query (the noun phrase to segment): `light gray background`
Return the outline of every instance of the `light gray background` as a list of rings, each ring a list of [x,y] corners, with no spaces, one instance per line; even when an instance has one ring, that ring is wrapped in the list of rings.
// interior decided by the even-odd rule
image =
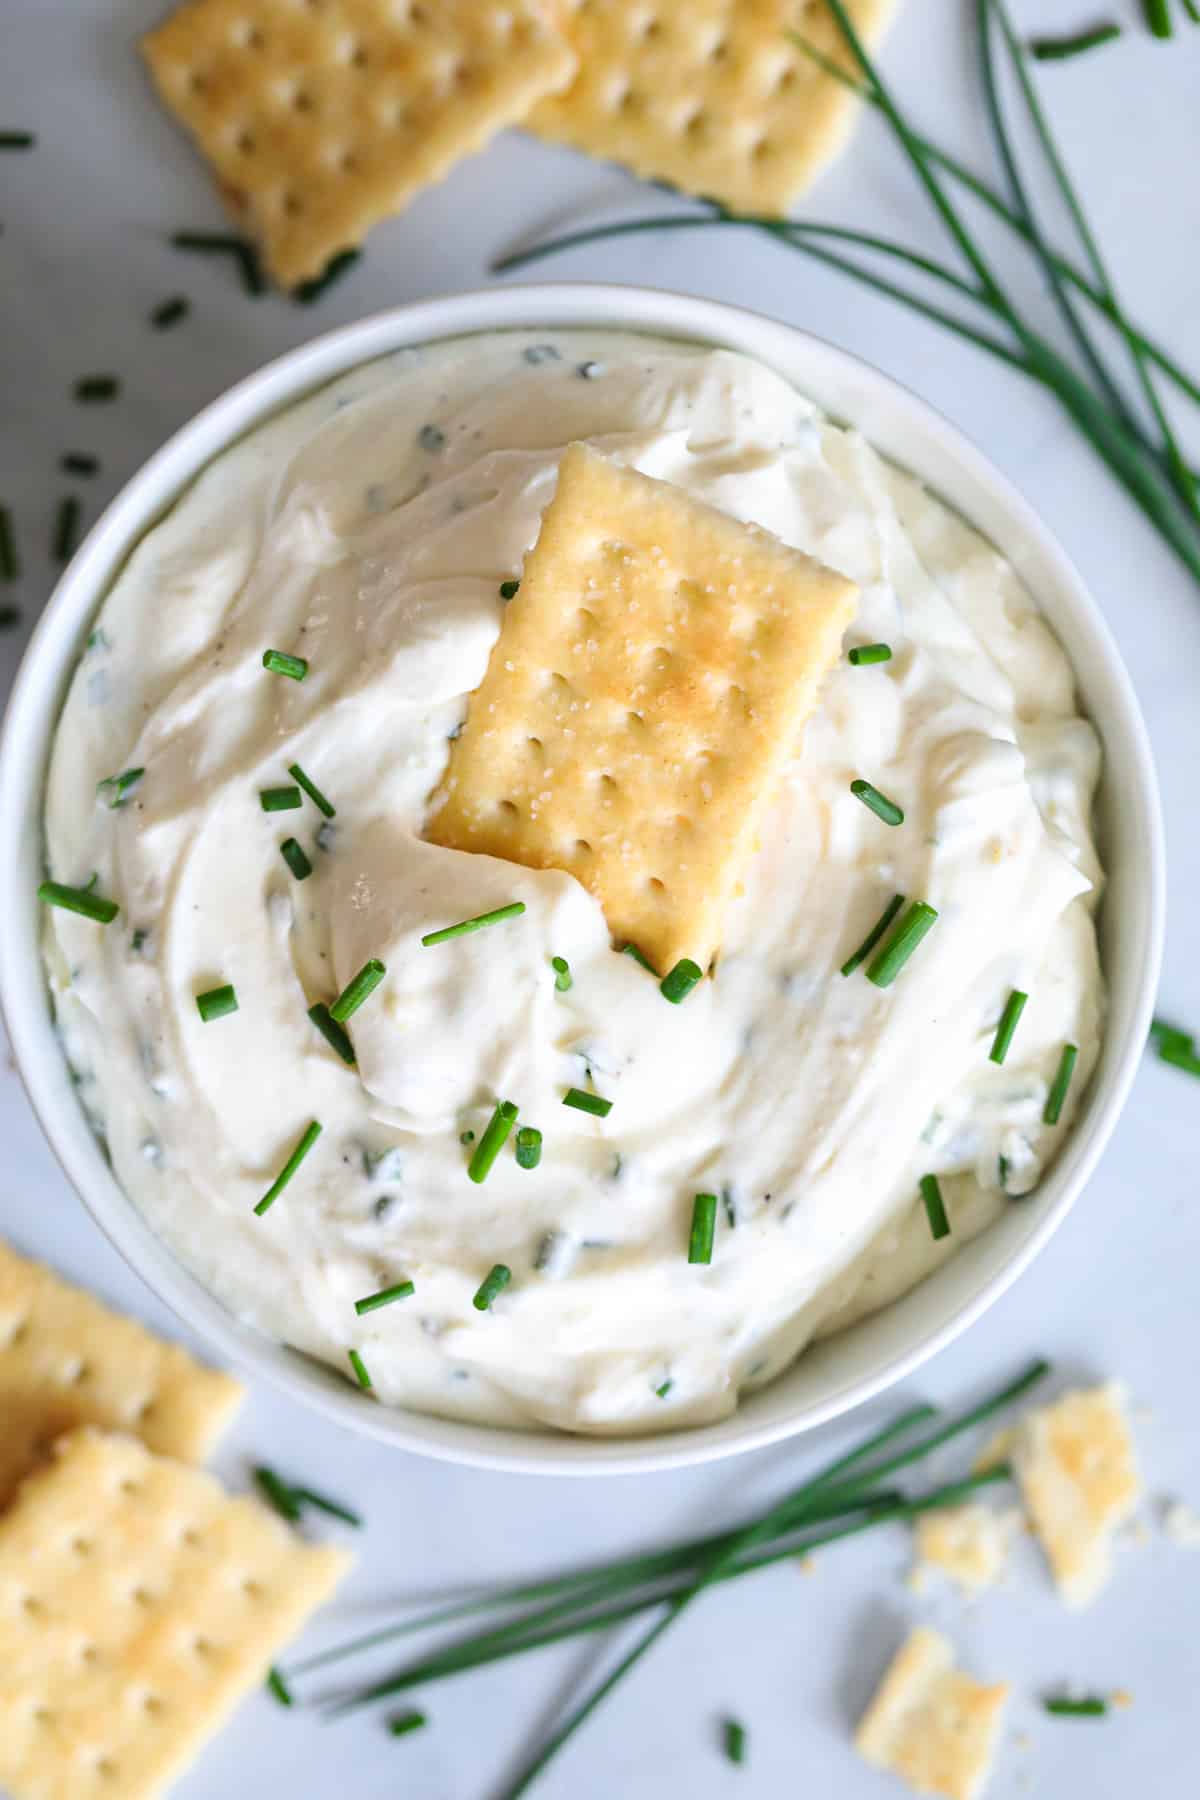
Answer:
[[[98,451],[103,476],[77,485],[88,519],[171,431],[238,377],[310,335],[394,303],[484,283],[489,257],[547,226],[612,212],[670,210],[675,203],[610,169],[509,134],[371,239],[365,263],[315,310],[243,297],[225,264],[180,256],[165,241],[172,228],[224,228],[203,168],[150,98],[132,44],[163,10],[160,0],[0,0],[0,128],[36,127],[36,154],[0,156],[0,492],[19,521],[26,626],[0,640],[4,688],[53,579],[48,549],[63,449]],[[1195,1793],[1200,1559],[1168,1545],[1149,1504],[1150,1539],[1123,1552],[1114,1585],[1083,1619],[1062,1610],[1027,1545],[1004,1588],[974,1608],[904,1587],[907,1545],[899,1530],[825,1553],[807,1578],[789,1564],[707,1598],[573,1744],[538,1790],[549,1800],[642,1800],[674,1785],[700,1800],[744,1793],[871,1800],[899,1790],[858,1763],[848,1744],[852,1722],[908,1622],[927,1617],[950,1628],[975,1671],[1015,1682],[1009,1737],[993,1795],[1099,1800]],[[1037,506],[1082,568],[1115,630],[1142,698],[1160,764],[1170,844],[1172,908],[1161,1009],[1199,1028],[1197,768],[1200,594],[1043,395],[975,351],[800,257],[747,236],[702,232],[578,251],[536,273],[648,283],[749,304],[816,331],[912,385],[976,439]],[[1183,1493],[1200,1505],[1196,1304],[1200,1230],[1194,1158],[1198,1086],[1148,1062],[1100,1173],[1044,1257],[991,1314],[908,1386],[905,1396],[959,1403],[1042,1350],[1066,1377],[1125,1376],[1141,1406],[1138,1431],[1151,1496]],[[255,1392],[219,1466],[234,1481],[259,1457],[349,1497],[367,1513],[359,1570],[311,1641],[330,1639],[417,1593],[563,1566],[730,1519],[893,1410],[891,1401],[813,1440],[706,1471],[581,1483],[462,1472],[356,1441],[264,1389]],[[1108,7],[1132,27],[1123,45],[1045,72],[1040,84],[1133,312],[1195,366],[1200,363],[1200,32],[1183,23],[1173,44],[1154,44],[1128,0]],[[422,1696],[434,1728],[394,1744],[369,1716],[334,1727],[253,1699],[179,1789],[181,1800],[224,1800],[260,1789],[302,1800],[411,1794],[426,1800],[486,1800],[597,1657],[597,1645],[459,1679]],[[11,1067],[0,1068],[0,1231],[163,1329],[176,1327],[91,1227],[45,1148]],[[935,136],[990,173],[966,0],[907,0],[886,57],[898,89]],[[877,124],[867,120],[848,154],[806,203],[806,215],[880,228],[941,251],[924,203]],[[1135,1707],[1096,1724],[1052,1721],[1038,1710],[1037,1693],[1060,1681],[1133,1690]],[[736,1772],[716,1754],[715,1721],[729,1708],[750,1725],[751,1763]],[[73,377],[97,369],[121,373],[119,404],[81,409],[69,397]],[[1023,23],[1063,30],[1090,20],[1091,6],[1023,0]],[[178,291],[194,303],[187,324],[160,336],[145,323],[151,306]],[[1012,285],[1032,303],[1037,276],[1015,258]]]

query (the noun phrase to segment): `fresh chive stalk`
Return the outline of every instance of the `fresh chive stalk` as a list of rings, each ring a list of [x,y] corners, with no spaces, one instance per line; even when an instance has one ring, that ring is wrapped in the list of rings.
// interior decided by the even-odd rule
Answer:
[[[542,1132],[536,1128],[530,1127],[522,1127],[516,1132],[515,1155],[518,1166],[526,1170],[532,1170],[539,1165],[542,1154]]]
[[[1069,1717],[1095,1717],[1105,1715],[1108,1711],[1108,1703],[1104,1698],[1097,1696],[1075,1698],[1065,1697],[1048,1697],[1043,1700],[1043,1709],[1052,1716]]]
[[[415,1709],[409,1709],[389,1719],[387,1728],[390,1734],[395,1737],[405,1736],[426,1726],[427,1720],[425,1713]]]
[[[379,959],[371,958],[365,963],[330,1007],[331,1018],[338,1024],[344,1024],[363,1004],[383,980],[386,974],[386,967]]]
[[[518,1115],[517,1104],[507,1101],[500,1101],[496,1106],[491,1119],[469,1161],[467,1172],[470,1179],[477,1184],[482,1183],[486,1178],[511,1132]]]
[[[268,813],[299,809],[303,803],[298,786],[288,785],[261,790],[259,794],[261,810]]]
[[[686,957],[677,962],[660,983],[660,991],[665,999],[674,1004],[680,1004],[703,978],[703,971],[696,962]]]
[[[920,1178],[919,1185],[932,1237],[936,1241],[950,1235],[951,1229],[937,1177],[931,1173]]]
[[[38,898],[44,903],[74,912],[101,924],[108,924],[118,916],[120,909],[117,903],[86,890],[51,881],[45,881],[38,887]]]
[[[308,1017],[327,1042],[346,1064],[353,1065],[356,1061],[356,1056],[352,1042],[342,1027],[333,1020],[328,1008],[324,1003],[317,1003],[308,1009]]]
[[[294,1489],[269,1467],[260,1465],[252,1470],[254,1480],[267,1503],[288,1522],[297,1523],[301,1517],[301,1508]]]
[[[370,1391],[373,1386],[371,1377],[363,1359],[358,1351],[351,1348],[348,1352],[348,1359],[360,1389]]]
[[[399,1300],[411,1297],[415,1292],[415,1284],[410,1280],[405,1280],[354,1302],[356,1315],[362,1316],[378,1310]]]
[[[1067,1042],[1062,1050],[1057,1070],[1044,1107],[1043,1122],[1052,1126],[1058,1123],[1071,1081],[1078,1056],[1078,1046]]]
[[[1009,995],[999,1021],[989,1055],[989,1060],[1000,1066],[1005,1062],[1015,1031],[1028,1000],[1028,994],[1014,988]]]
[[[712,1257],[717,1209],[717,1195],[709,1193],[699,1193],[694,1196],[692,1217],[689,1236],[688,1255],[688,1264],[711,1264]]]
[[[206,1023],[225,1017],[238,1011],[238,1003],[235,987],[231,984],[225,984],[196,995],[196,1004],[201,1020]]]
[[[904,811],[869,782],[862,778],[851,781],[850,791],[857,798],[885,824],[894,827],[904,823]]]
[[[745,1725],[733,1718],[726,1718],[722,1725],[722,1746],[726,1759],[733,1764],[739,1766],[745,1764],[746,1754],[747,1735]]]
[[[266,671],[284,676],[297,681],[301,681],[307,676],[309,665],[306,659],[272,649],[263,652],[262,665]]]
[[[914,902],[900,921],[894,933],[878,952],[867,967],[867,979],[880,988],[889,988],[938,919],[938,912],[925,902]]]
[[[893,652],[888,644],[880,642],[851,648],[848,654],[848,661],[854,666],[868,666],[885,662],[891,660]]]
[[[1147,24],[1154,35],[1163,39],[1171,37],[1173,28],[1169,7],[1169,0],[1142,0],[1142,7]]]
[[[1122,34],[1121,27],[1115,23],[1106,23],[1070,36],[1041,36],[1030,39],[1028,45],[1030,55],[1037,61],[1055,61],[1069,59],[1108,44],[1120,38]]]
[[[280,852],[289,869],[297,881],[303,881],[311,875],[313,866],[299,842],[293,837],[289,837],[280,844]]]
[[[842,977],[848,977],[856,971],[881,941],[905,903],[905,896],[896,894],[864,940],[841,967]]]
[[[307,1127],[276,1178],[253,1210],[256,1216],[262,1216],[269,1210],[290,1182],[320,1136],[323,1127],[313,1120]]]
[[[144,768],[131,768],[115,776],[103,779],[97,785],[97,794],[109,808],[114,810],[121,807],[130,793],[137,787],[145,773]]]
[[[443,927],[426,934],[421,939],[422,947],[429,947],[473,933],[483,928],[523,915],[526,909],[524,902],[516,901],[449,926]]]
[[[555,975],[555,985],[556,991],[561,992],[569,991],[573,984],[573,980],[568,962],[564,957],[556,956],[549,959]]]
[[[336,809],[301,767],[298,763],[289,764],[288,772],[328,820],[336,816]]]
[[[351,1509],[308,1487],[293,1487],[292,1492],[296,1500],[305,1506],[311,1506],[355,1528],[361,1528],[363,1524],[362,1516]]]
[[[505,1265],[495,1263],[473,1297],[473,1306],[480,1311],[489,1311],[493,1302],[511,1281],[511,1270]]]
[[[603,1119],[611,1112],[613,1102],[600,1096],[575,1087],[570,1087],[563,1097],[563,1105]]]

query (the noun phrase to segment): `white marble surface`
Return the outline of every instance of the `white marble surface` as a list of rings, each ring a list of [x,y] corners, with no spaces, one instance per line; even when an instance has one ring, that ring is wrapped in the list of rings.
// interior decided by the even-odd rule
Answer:
[[[372,238],[364,264],[315,311],[242,296],[223,265],[181,257],[164,242],[173,227],[223,228],[202,168],[150,99],[131,46],[162,10],[161,0],[2,0],[0,128],[36,127],[37,153],[0,158],[0,491],[20,522],[26,627],[0,639],[4,687],[52,579],[48,549],[63,449],[93,449],[104,458],[101,478],[77,485],[89,517],[174,427],[243,373],[306,336],[391,303],[485,282],[488,259],[529,232],[603,209],[664,210],[673,204],[608,169],[510,135]],[[1062,1611],[1027,1545],[1004,1589],[973,1608],[904,1587],[907,1545],[898,1530],[825,1553],[807,1578],[788,1565],[706,1598],[562,1757],[537,1791],[549,1800],[643,1800],[675,1784],[700,1800],[739,1793],[867,1800],[899,1790],[859,1764],[848,1745],[850,1725],[908,1620],[946,1624],[978,1673],[1011,1678],[1017,1691],[994,1797],[1108,1800],[1195,1792],[1200,1557],[1169,1546],[1148,1503],[1149,1541],[1123,1551],[1114,1584],[1085,1618]],[[1162,1010],[1200,1028],[1196,804],[1200,595],[1043,396],[997,364],[841,278],[765,242],[705,232],[581,250],[544,268],[559,278],[626,279],[748,303],[805,326],[880,364],[952,415],[1032,498],[1089,578],[1120,640],[1147,712],[1163,779],[1173,895]],[[1122,1374],[1146,1412],[1137,1421],[1150,1494],[1200,1497],[1196,1304],[1200,1225],[1191,1155],[1200,1087],[1148,1062],[1099,1175],[1041,1261],[983,1321],[928,1368],[907,1393],[953,1404],[1003,1377],[1035,1350],[1051,1355],[1062,1378]],[[360,1443],[260,1389],[219,1461],[234,1481],[260,1457],[353,1499],[367,1514],[360,1568],[319,1635],[332,1636],[414,1594],[560,1566],[729,1519],[862,1430],[868,1418],[735,1465],[651,1478],[578,1483],[462,1472]],[[1132,30],[1124,45],[1045,72],[1042,89],[1132,309],[1194,366],[1200,363],[1200,30],[1158,46],[1137,27],[1135,0],[1114,0]],[[422,1695],[434,1728],[393,1743],[369,1716],[333,1727],[254,1699],[178,1789],[180,1800],[225,1800],[261,1789],[302,1800],[411,1794],[430,1800],[487,1800],[598,1656],[595,1645],[460,1679]],[[168,1331],[172,1322],[92,1228],[49,1155],[10,1068],[0,1069],[0,1231]],[[989,169],[963,0],[907,0],[886,64],[930,131]],[[875,124],[809,200],[809,215],[869,223],[934,247],[937,227]],[[1134,1708],[1093,1724],[1048,1720],[1036,1696],[1062,1681],[1134,1692]],[[750,1764],[735,1772],[715,1750],[715,1720],[729,1708],[751,1728]],[[125,384],[118,405],[81,410],[69,398],[74,376],[116,370]],[[167,335],[147,329],[148,309],[176,291],[193,300],[190,320]],[[1074,28],[1091,8],[1022,0],[1023,23]],[[1037,278],[1015,259],[1012,284],[1031,297]]]

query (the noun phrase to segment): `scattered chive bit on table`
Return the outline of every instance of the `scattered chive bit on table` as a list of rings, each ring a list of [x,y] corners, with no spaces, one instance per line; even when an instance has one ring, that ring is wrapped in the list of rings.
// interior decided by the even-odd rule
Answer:
[[[169,329],[186,318],[190,310],[190,303],[185,296],[177,295],[161,301],[150,313],[150,323],[157,330]]]
[[[288,772],[328,820],[336,816],[336,809],[297,762],[288,766]]]
[[[96,475],[100,469],[99,459],[90,453],[78,452],[67,452],[60,455],[59,466],[62,472],[82,477],[90,477]]]
[[[249,241],[230,234],[204,233],[182,231],[172,234],[170,241],[173,247],[189,252],[232,257],[237,263],[243,287],[248,294],[257,298],[266,292],[266,283],[256,249]]]
[[[126,770],[115,776],[102,779],[97,785],[97,796],[102,799],[110,810],[116,810],[123,806],[128,796],[140,783],[145,773],[145,768],[138,767]]]
[[[107,374],[94,374],[78,378],[74,385],[73,394],[76,401],[83,404],[106,403],[116,398],[121,387],[117,377]]]
[[[950,1235],[951,1229],[937,1177],[931,1173],[920,1178],[919,1187],[924,1204],[932,1238],[936,1241]]]
[[[62,498],[57,509],[52,539],[52,553],[54,560],[61,564],[69,561],[78,544],[81,513],[81,503],[75,495],[69,495]]]
[[[539,1129],[532,1127],[522,1127],[517,1132],[515,1148],[516,1163],[523,1169],[532,1170],[539,1165],[542,1153],[542,1134]]]
[[[294,837],[289,837],[280,844],[280,852],[289,869],[297,881],[303,881],[312,874],[313,865],[302,847]]]
[[[692,959],[684,958],[679,960],[660,983],[660,993],[672,1004],[680,1004],[703,978],[703,970]]]
[[[1168,0],[1142,0],[1142,9],[1147,24],[1154,35],[1161,38],[1172,37],[1173,29]]]
[[[364,964],[339,995],[330,1008],[331,1017],[337,1024],[344,1024],[364,1003],[379,985],[386,975],[386,967],[378,958],[371,958]]]
[[[206,1023],[221,1019],[238,1011],[238,1002],[235,989],[232,984],[225,984],[196,995],[196,1004],[201,1020]]]
[[[1071,1717],[1096,1717],[1106,1715],[1109,1709],[1107,1700],[1099,1696],[1089,1696],[1074,1698],[1063,1696],[1044,1697],[1042,1704],[1044,1711],[1052,1716]]]
[[[884,823],[895,828],[904,822],[904,811],[865,779],[857,778],[850,783],[850,791],[858,799]]]
[[[728,1718],[723,1721],[722,1732],[722,1743],[725,1756],[732,1764],[740,1766],[744,1764],[746,1757],[747,1734],[745,1726],[739,1721],[733,1718]]]
[[[356,1315],[362,1316],[380,1309],[398,1300],[410,1297],[415,1293],[415,1284],[410,1280],[404,1280],[354,1302]]]
[[[343,1504],[307,1487],[294,1487],[292,1491],[296,1499],[303,1505],[311,1506],[322,1512],[339,1520],[356,1529],[361,1529],[364,1523],[362,1516]]]
[[[892,984],[937,920],[938,912],[926,902],[914,902],[900,921],[893,935],[880,949],[867,968],[867,979],[880,988],[886,988]]]
[[[22,616],[21,609],[11,604],[0,606],[0,631],[12,629],[20,623]]]
[[[303,803],[299,786],[289,785],[260,790],[259,795],[262,812],[268,813],[299,809]]]
[[[891,660],[893,654],[889,644],[878,642],[851,648],[848,654],[848,660],[854,666],[867,666],[881,663]]]
[[[43,902],[78,914],[103,925],[108,924],[118,916],[120,909],[118,903],[94,894],[86,888],[77,888],[48,880],[41,883],[38,889],[38,898]]]
[[[1028,1000],[1028,994],[1020,990],[1012,989],[1000,1017],[989,1054],[989,1060],[998,1065],[1005,1062],[1015,1031]]]
[[[490,1310],[492,1303],[509,1284],[511,1280],[511,1270],[504,1264],[494,1264],[472,1299],[475,1310],[484,1311]]]
[[[0,150],[7,151],[23,151],[32,149],[36,143],[36,137],[32,131],[18,130],[5,130],[0,132]]]
[[[628,956],[637,963],[645,970],[657,978],[657,971],[637,946],[631,942],[623,944],[621,953]]]
[[[887,931],[905,903],[905,896],[896,893],[864,940],[841,967],[842,977],[848,977],[858,969],[876,947]]]
[[[332,1019],[328,1006],[323,1003],[316,1003],[308,1009],[308,1017],[326,1041],[346,1064],[353,1065],[357,1062],[352,1042],[342,1026]]]
[[[1053,1126],[1058,1123],[1069,1088],[1078,1056],[1078,1047],[1070,1042],[1063,1047],[1055,1076],[1046,1100],[1043,1115],[1043,1123]]]
[[[468,1163],[467,1174],[472,1181],[479,1185],[485,1180],[508,1137],[518,1116],[518,1106],[511,1101],[499,1101],[487,1126]]]
[[[688,1264],[711,1264],[714,1239],[717,1208],[717,1196],[710,1193],[697,1193],[694,1197],[688,1249]]]
[[[555,987],[557,992],[565,992],[570,990],[573,984],[573,980],[569,965],[566,959],[560,956],[555,956],[550,959],[550,965],[555,975]]]
[[[291,300],[302,305],[311,305],[324,296],[329,289],[345,277],[362,258],[361,249],[347,248],[333,256],[319,275],[300,283],[291,290]]]
[[[1042,36],[1031,38],[1027,46],[1030,54],[1036,61],[1053,61],[1069,59],[1117,40],[1122,36],[1122,28],[1112,21],[1075,34],[1066,36]]]
[[[316,1121],[312,1121],[307,1127],[276,1178],[253,1210],[256,1216],[262,1216],[270,1209],[292,1179],[321,1134],[322,1126]]]
[[[1197,1054],[1193,1035],[1162,1020],[1155,1019],[1150,1027],[1149,1041],[1161,1061],[1193,1076],[1200,1076],[1200,1058]]]
[[[409,1709],[389,1719],[387,1727],[389,1734],[395,1737],[405,1736],[426,1726],[428,1721],[425,1713],[416,1709]]]
[[[303,680],[308,672],[309,665],[306,659],[272,649],[265,650],[262,659],[263,668],[269,672],[281,675],[297,681]]]
[[[500,583],[499,593],[502,600],[509,601],[515,597],[520,587],[520,580],[512,579]]]
[[[0,580],[11,583],[18,578],[20,573],[20,565],[12,519],[11,511],[6,505],[0,504]]]
[[[563,1096],[563,1105],[599,1118],[607,1117],[612,1108],[613,1102],[600,1096],[571,1086]]]
[[[526,910],[525,902],[515,901],[488,912],[433,931],[421,937],[422,947],[430,947],[474,932],[489,926],[523,915]]]
[[[363,1391],[370,1391],[373,1386],[371,1377],[364,1361],[358,1351],[351,1348],[348,1352],[348,1359],[359,1386]]]
[[[266,1687],[280,1705],[286,1708],[291,1708],[294,1704],[293,1697],[282,1674],[277,1667],[273,1666],[268,1670],[266,1681]]]
[[[274,1470],[264,1465],[257,1465],[252,1472],[254,1480],[267,1503],[289,1523],[298,1523],[301,1517],[301,1507],[292,1485],[284,1481]]]

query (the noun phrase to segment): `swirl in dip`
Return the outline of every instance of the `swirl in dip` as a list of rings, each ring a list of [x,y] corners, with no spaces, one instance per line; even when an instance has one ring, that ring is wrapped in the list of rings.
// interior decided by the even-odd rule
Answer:
[[[810,1341],[897,1296],[1035,1184],[1062,1141],[1096,1055],[1105,1004],[1091,916],[1101,877],[1089,829],[1099,745],[1076,709],[1071,667],[1011,567],[968,525],[759,364],[737,355],[613,332],[471,337],[371,363],[286,411],[220,456],[141,543],[110,591],[70,688],[55,742],[45,810],[50,875],[121,903],[109,927],[48,907],[44,949],[61,1029],[83,1098],[128,1193],[180,1259],[238,1315],[344,1370],[355,1347],[381,1401],[496,1424],[544,1423],[579,1431],[645,1430],[718,1418]],[[566,445],[577,439],[770,531],[861,585],[851,643],[887,642],[890,662],[834,668],[771,810],[713,975],[676,1007],[632,958],[615,953],[599,904],[571,877],[431,846],[421,838],[429,802],[500,627],[503,583],[519,576]],[[938,924],[890,989],[838,971],[896,891],[937,907]],[[351,1023],[358,1066],[347,1067],[307,1018],[373,956],[389,973]],[[465,1165],[500,1096],[545,1134],[540,1166],[518,1167],[511,1141],[481,1186]],[[287,784],[297,762],[337,808],[264,813],[259,790]],[[688,1224],[698,1190],[722,1196],[711,1266],[687,1263]],[[523,917],[425,951],[421,934],[516,899]],[[253,1210],[310,1119],[323,1135],[269,1214]],[[1003,1067],[987,1055],[1011,989],[1031,996]],[[1059,1124],[1043,1123],[1046,1097],[1066,1041],[1080,1056]],[[905,809],[904,827],[889,830],[849,790],[864,775]],[[952,1229],[935,1243],[917,1184],[937,1173]],[[589,1075],[615,1105],[603,1121],[560,1104]],[[229,982],[239,1010],[205,1024],[195,995]],[[309,660],[300,683],[263,672],[269,645]],[[405,1280],[413,1295],[359,1319],[354,1301]],[[497,1262],[513,1279],[486,1313],[471,1300]],[[137,766],[146,773],[115,809],[96,784]],[[298,882],[279,852],[286,836],[298,839],[314,870]],[[550,957],[567,958],[574,984],[558,992]]]

